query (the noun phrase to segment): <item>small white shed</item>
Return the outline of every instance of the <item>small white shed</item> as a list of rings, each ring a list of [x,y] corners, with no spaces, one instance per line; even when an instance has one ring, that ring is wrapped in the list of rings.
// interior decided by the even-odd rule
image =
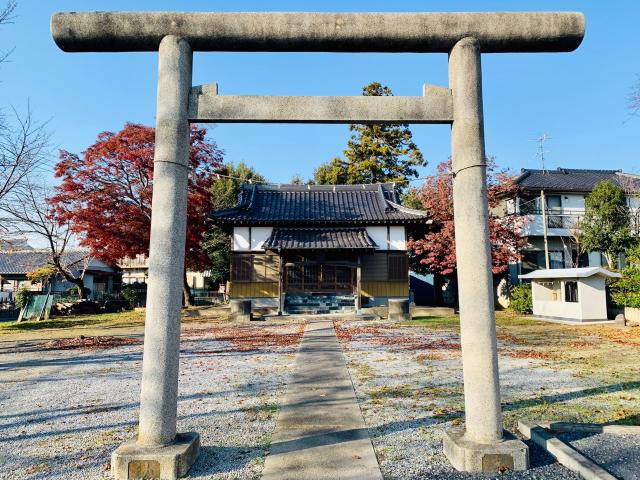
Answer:
[[[605,283],[607,278],[619,278],[621,274],[612,272],[600,267],[585,267],[583,268],[574,268],[539,270],[520,276],[518,278],[531,280],[532,286],[533,312],[535,317],[582,322],[607,320],[607,309]]]

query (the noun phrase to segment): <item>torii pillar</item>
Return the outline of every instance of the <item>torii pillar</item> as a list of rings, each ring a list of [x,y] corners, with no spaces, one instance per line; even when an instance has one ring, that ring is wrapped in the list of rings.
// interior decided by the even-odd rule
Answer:
[[[187,473],[199,453],[198,433],[176,434],[181,292],[184,259],[190,122],[375,123],[443,123],[452,125],[453,186],[465,405],[465,428],[446,432],[443,451],[458,470],[495,472],[504,468],[519,470],[528,469],[528,448],[503,429],[501,410],[491,267],[482,104],[481,53],[572,51],[580,45],[585,31],[583,14],[566,12],[500,13],[145,13],[95,12],[54,14],[51,27],[54,39],[61,49],[69,52],[130,51],[159,51],[157,122],[149,274],[139,432],[137,440],[127,442],[112,454],[112,472],[117,479],[151,478],[174,479]],[[191,87],[192,51],[337,52],[428,52],[449,54],[449,88],[426,85],[422,97],[291,97],[219,96],[216,84]]]

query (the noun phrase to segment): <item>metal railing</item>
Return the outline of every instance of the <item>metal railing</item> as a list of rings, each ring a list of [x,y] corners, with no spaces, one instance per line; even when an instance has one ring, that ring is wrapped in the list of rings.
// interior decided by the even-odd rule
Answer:
[[[579,229],[584,217],[583,215],[569,214],[547,214],[547,224],[548,228],[576,229]]]
[[[148,257],[138,257],[134,258],[124,258],[117,262],[120,268],[141,268],[148,267]]]
[[[584,214],[568,213],[557,213],[547,210],[546,214],[547,220],[547,227],[550,228],[573,229],[579,229],[584,217]],[[525,215],[535,215],[542,216],[543,214],[542,210],[528,210]]]

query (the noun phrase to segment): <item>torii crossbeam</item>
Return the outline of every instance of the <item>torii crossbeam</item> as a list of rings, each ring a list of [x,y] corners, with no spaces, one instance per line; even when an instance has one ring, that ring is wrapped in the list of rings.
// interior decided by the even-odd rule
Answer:
[[[481,76],[481,53],[573,51],[582,42],[585,27],[583,14],[566,12],[506,13],[172,13],[98,12],[94,13],[59,13],[52,16],[51,30],[58,47],[69,52],[159,51],[156,139],[148,288],[139,430],[138,439],[119,447],[112,456],[112,472],[117,479],[148,478],[174,479],[186,473],[199,454],[199,436],[195,433],[176,435],[176,422],[181,295],[184,260],[190,122],[407,123],[443,123],[452,125],[453,188],[465,403],[465,430],[447,432],[443,450],[456,469],[468,471],[494,471],[499,468],[528,469],[528,447],[503,431],[501,410],[488,221]],[[425,86],[423,97],[285,97],[219,96],[216,84],[192,87],[192,51],[321,52],[416,52],[449,54],[449,88]]]

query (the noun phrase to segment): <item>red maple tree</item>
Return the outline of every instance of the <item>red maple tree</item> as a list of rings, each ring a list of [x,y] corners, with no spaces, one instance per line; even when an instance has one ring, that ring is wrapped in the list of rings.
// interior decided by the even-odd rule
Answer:
[[[456,270],[456,257],[452,187],[451,160],[440,163],[437,167],[437,175],[428,179],[417,193],[423,207],[433,220],[435,227],[422,238],[411,240],[408,245],[412,252],[413,260],[426,271],[444,276],[451,276]],[[517,187],[513,177],[509,176],[507,171],[495,171],[495,163],[493,159],[488,159],[487,176],[489,212],[489,228],[492,258],[492,270],[495,275],[508,269],[508,262],[519,260],[521,249],[527,245],[527,239],[521,234],[526,221],[522,216],[499,213],[507,198],[514,198]]]
[[[128,122],[120,132],[101,132],[96,142],[80,155],[62,150],[55,168],[55,176],[62,180],[50,202],[60,222],[69,222],[73,232],[79,235],[81,245],[89,247],[93,255],[107,262],[114,263],[125,257],[133,257],[138,254],[148,255],[150,234],[155,134],[154,128]],[[205,219],[211,208],[211,196],[210,189],[215,173],[222,169],[223,152],[212,142],[206,139],[206,129],[192,125],[190,139],[190,170],[188,184],[188,202],[185,262],[187,268],[200,271],[208,266],[209,259],[201,245],[206,229]]]

